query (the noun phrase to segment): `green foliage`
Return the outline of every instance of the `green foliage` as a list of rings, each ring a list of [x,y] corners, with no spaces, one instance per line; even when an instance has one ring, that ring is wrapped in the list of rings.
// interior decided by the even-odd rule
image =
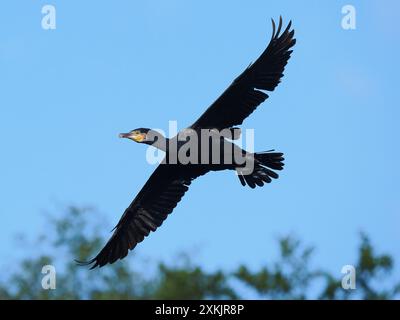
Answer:
[[[214,273],[207,274],[198,266],[194,266],[189,263],[182,266],[173,267],[160,263],[158,270],[159,272],[158,279],[152,298],[157,299],[222,299],[233,299],[238,298],[232,288],[230,288],[227,282],[227,277],[221,270]]]
[[[375,251],[371,244],[370,240],[363,232],[361,235],[361,243],[358,252],[358,260],[356,265],[357,275],[357,287],[354,292],[345,290],[342,289],[340,283],[335,280],[332,276],[326,273],[324,275],[326,279],[326,287],[319,297],[329,299],[345,299],[354,298],[371,300],[394,299],[400,294],[400,283],[390,285],[390,288],[387,288],[383,285],[385,281],[392,272],[394,265],[393,258],[387,254],[379,255],[375,254]]]
[[[91,270],[77,266],[73,259],[83,260],[93,256],[104,242],[99,232],[101,224],[92,222],[94,213],[98,222],[102,221],[94,210],[70,207],[61,219],[50,219],[51,223],[45,234],[39,236],[37,252],[46,252],[46,255],[30,256],[22,260],[17,268],[13,268],[12,275],[0,283],[0,299],[228,299],[247,298],[238,292],[241,284],[250,289],[256,297],[267,299],[306,299],[312,297],[323,299],[393,299],[400,295],[400,284],[382,285],[388,278],[394,267],[393,257],[386,255],[377,255],[368,237],[362,233],[356,266],[357,274],[357,290],[344,290],[341,286],[341,274],[335,276],[323,270],[311,268],[313,248],[303,246],[299,240],[292,237],[282,238],[279,242],[280,255],[276,262],[264,266],[258,271],[251,271],[246,265],[241,265],[232,272],[217,270],[208,273],[201,266],[193,264],[187,255],[172,266],[162,262],[151,266],[146,264],[146,273],[133,269],[129,262],[137,262],[138,258],[132,252],[129,258],[101,269]],[[41,285],[42,267],[49,264],[56,266],[57,274],[57,286],[55,290],[44,290]],[[147,272],[153,268],[155,272]]]
[[[280,259],[271,266],[265,266],[259,271],[253,273],[249,271],[247,267],[243,265],[238,268],[234,275],[240,280],[258,293],[262,297],[272,299],[306,299],[307,289],[310,285],[313,279],[320,276],[320,272],[310,270],[309,263],[313,251],[312,247],[302,248],[300,241],[288,236],[279,240],[280,252]]]

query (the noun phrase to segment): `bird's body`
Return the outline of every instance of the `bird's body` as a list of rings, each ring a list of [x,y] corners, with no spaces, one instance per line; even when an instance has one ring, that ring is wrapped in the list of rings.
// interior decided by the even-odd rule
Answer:
[[[200,129],[195,130],[190,128],[186,128],[178,133],[175,137],[166,140],[166,148],[159,148],[167,153],[166,154],[164,163],[171,164],[177,163],[182,165],[191,164],[206,164],[218,171],[225,169],[233,169],[244,165],[241,156],[250,155],[236,144],[216,130]]]
[[[192,126],[183,130],[176,137],[166,138],[156,131],[144,128],[137,129],[119,136],[153,146],[165,152],[165,157],[121,217],[109,241],[96,257],[88,262],[94,269],[123,258],[152,231],[158,228],[177,205],[194,179],[211,171],[231,170],[236,172],[243,186],[260,187],[279,177],[275,170],[283,170],[283,153],[269,151],[258,153],[247,152],[233,142],[240,134],[236,127],[260,105],[269,96],[263,91],[273,91],[280,81],[285,67],[292,51],[290,49],[295,44],[294,31],[290,30],[291,22],[282,33],[282,19],[280,19],[277,31],[273,20],[273,31],[271,40],[268,46],[258,59],[244,71]]]

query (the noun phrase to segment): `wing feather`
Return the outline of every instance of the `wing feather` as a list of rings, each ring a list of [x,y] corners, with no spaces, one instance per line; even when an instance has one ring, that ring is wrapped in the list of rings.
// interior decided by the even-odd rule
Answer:
[[[135,248],[137,244],[144,240],[144,238],[161,226],[163,222],[173,210],[184,195],[192,181],[199,176],[204,174],[209,170],[205,167],[201,167],[160,164],[154,172],[128,208],[127,208],[116,226],[110,239],[96,257],[87,262],[78,262],[84,265],[91,265],[91,269],[104,266],[105,264],[114,262],[125,257],[129,251]]]
[[[294,45],[296,41],[294,38],[294,30],[290,30],[292,23],[290,22],[281,34],[283,24],[281,16],[279,22],[277,29],[274,20],[272,20],[272,36],[269,44],[260,57],[243,72],[233,82],[224,92],[201,116],[191,127],[195,129],[200,128],[215,128],[220,130],[242,124],[245,119],[263,102],[270,96],[261,90],[273,91],[280,82],[286,65],[292,53],[291,49]]]

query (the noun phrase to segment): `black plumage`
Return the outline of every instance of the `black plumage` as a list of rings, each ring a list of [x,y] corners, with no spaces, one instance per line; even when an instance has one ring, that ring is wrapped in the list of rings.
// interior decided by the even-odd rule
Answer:
[[[254,159],[254,171],[250,174],[241,173],[241,167],[234,163],[230,165],[218,164],[160,164],[153,173],[127,209],[114,229],[110,239],[96,257],[83,264],[92,264],[92,268],[101,267],[108,263],[113,263],[117,260],[123,258],[152,231],[156,230],[170,214],[187,191],[192,181],[198,177],[208,172],[229,169],[237,171],[240,182],[243,186],[247,185],[252,188],[269,183],[274,179],[278,178],[278,174],[272,170],[282,170],[284,157],[282,153],[271,151],[251,154]],[[202,129],[231,129],[235,126],[239,125],[269,96],[263,91],[273,91],[280,81],[296,40],[290,22],[282,33],[282,17],[277,27],[272,19],[273,30],[271,41],[260,57],[243,72],[233,82],[225,91],[200,117],[190,128],[197,132]],[[139,128],[127,134],[121,134],[121,137],[129,138],[137,142],[151,144],[163,150],[160,143],[164,138],[166,142],[172,140],[163,137],[159,139],[147,140],[150,129]],[[227,145],[232,143],[221,137],[222,144]],[[166,150],[168,156],[168,146]]]
[[[292,52],[291,47],[293,47],[296,41],[293,37],[294,35],[294,30],[290,30],[291,26],[291,21],[282,34],[280,33],[282,26],[282,19],[280,19],[277,31],[273,19],[272,21],[273,29],[271,41],[260,57],[243,72],[233,82],[225,91],[206,111],[192,126],[195,128],[216,128],[220,129],[227,128],[242,124],[243,120],[249,116],[257,107],[268,98],[267,94],[261,90],[273,91],[278,84],[283,76],[283,72]]]

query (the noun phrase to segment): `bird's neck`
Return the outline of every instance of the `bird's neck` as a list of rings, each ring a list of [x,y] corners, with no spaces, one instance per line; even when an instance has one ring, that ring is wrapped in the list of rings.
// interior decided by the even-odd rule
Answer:
[[[161,135],[157,135],[157,136],[154,142],[150,143],[152,146],[156,148],[165,152],[167,152],[168,149],[169,139]]]

